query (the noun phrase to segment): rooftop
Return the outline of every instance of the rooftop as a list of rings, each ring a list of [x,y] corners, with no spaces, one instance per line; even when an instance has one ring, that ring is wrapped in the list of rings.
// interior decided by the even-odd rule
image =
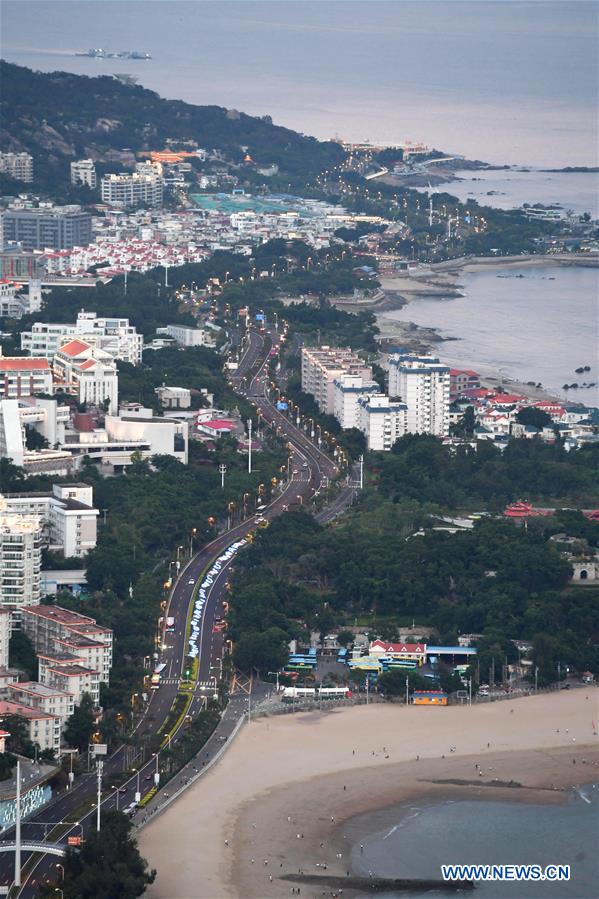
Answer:
[[[16,715],[28,719],[51,719],[56,716],[50,714],[10,700],[0,700],[0,717],[8,715]]]
[[[49,361],[45,358],[17,357],[0,357],[0,371],[11,371],[50,370]]]

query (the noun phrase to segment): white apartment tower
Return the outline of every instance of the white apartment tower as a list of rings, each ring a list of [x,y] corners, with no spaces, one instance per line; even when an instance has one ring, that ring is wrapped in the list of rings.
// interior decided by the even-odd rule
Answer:
[[[40,586],[42,531],[41,519],[37,516],[24,516],[7,512],[5,501],[0,498],[0,608],[8,609],[14,612],[14,621],[19,622],[22,608],[37,605],[40,601]]]
[[[358,402],[361,397],[368,396],[379,392],[379,385],[375,382],[369,380],[365,381],[360,375],[343,375],[334,381],[334,414],[343,429],[359,428],[359,411]]]
[[[387,395],[378,393],[358,398],[358,427],[365,434],[368,450],[377,451],[389,451],[397,440],[406,434],[407,426],[407,408],[404,403],[391,401]]]
[[[152,207],[161,207],[163,198],[163,179],[156,174],[141,174],[136,172],[132,174],[125,173],[105,175],[101,180],[101,190],[102,202],[112,206],[137,208]]]
[[[74,185],[83,185],[95,190],[97,184],[97,179],[95,165],[93,159],[85,159],[76,161],[70,163],[71,183]]]
[[[301,355],[301,383],[303,391],[312,395],[321,411],[326,414],[334,414],[335,400],[335,387],[334,382],[345,375],[356,375],[367,381],[372,381],[372,369],[349,348],[333,348],[324,346],[319,348],[302,348]]]
[[[400,355],[389,358],[389,397],[400,398],[407,406],[407,430],[411,433],[428,433],[438,436],[446,436],[449,431],[449,419],[450,369],[441,363],[437,357],[432,356]]]

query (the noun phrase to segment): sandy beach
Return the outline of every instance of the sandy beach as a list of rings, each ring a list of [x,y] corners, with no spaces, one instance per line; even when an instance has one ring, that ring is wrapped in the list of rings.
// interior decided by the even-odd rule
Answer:
[[[328,712],[259,719],[244,727],[219,764],[140,834],[140,849],[159,875],[147,895],[156,899],[202,899],[278,897],[291,895],[292,883],[280,880],[281,875],[318,872],[315,863],[327,864],[327,872],[347,873],[340,827],[356,815],[414,798],[493,798],[561,802],[574,784],[599,780],[598,741],[591,722],[598,718],[598,691],[583,689],[495,703],[440,709],[377,704]],[[302,887],[302,896],[321,895],[314,888]],[[521,787],[501,787],[497,782],[516,781]],[[480,764],[484,776],[479,776],[474,764]]]

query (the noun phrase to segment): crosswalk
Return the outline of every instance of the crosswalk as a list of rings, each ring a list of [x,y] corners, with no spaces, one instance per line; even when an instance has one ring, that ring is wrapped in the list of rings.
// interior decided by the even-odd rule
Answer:
[[[161,684],[172,685],[179,685],[183,681],[177,677],[163,677],[161,680]],[[210,680],[198,681],[196,685],[198,687],[209,687],[214,686],[214,679]]]

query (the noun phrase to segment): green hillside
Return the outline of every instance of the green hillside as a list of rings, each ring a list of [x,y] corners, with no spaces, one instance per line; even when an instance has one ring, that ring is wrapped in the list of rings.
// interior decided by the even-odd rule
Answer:
[[[28,151],[35,157],[36,181],[47,183],[53,171],[58,176],[63,177],[70,160],[90,156],[101,162],[118,162],[120,152],[164,149],[168,139],[180,142],[193,141],[200,147],[220,150],[228,161],[234,164],[242,163],[246,148],[256,163],[276,163],[291,182],[297,183],[340,161],[344,155],[342,148],[334,142],[324,142],[272,124],[269,117],[259,118],[216,106],[197,106],[181,101],[163,99],[156,93],[137,85],[126,85],[110,76],[90,77],[63,72],[42,73],[0,60],[2,91],[0,105],[0,150]]]

